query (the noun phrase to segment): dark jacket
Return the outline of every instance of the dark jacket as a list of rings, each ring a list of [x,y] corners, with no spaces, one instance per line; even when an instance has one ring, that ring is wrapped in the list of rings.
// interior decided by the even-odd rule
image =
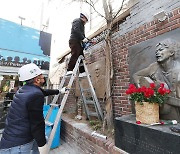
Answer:
[[[43,114],[44,96],[52,94],[52,92],[44,90],[43,91],[40,87],[33,85],[25,85],[17,91],[11,104],[8,114],[5,128],[2,137],[0,144],[0,149],[4,149],[9,148],[20,145],[25,144],[35,139],[38,145],[38,146],[42,146],[46,144],[45,131],[45,126]],[[54,94],[58,92],[53,91],[55,92]]]
[[[43,89],[43,92],[44,96],[55,95],[59,94],[59,90],[53,89]]]
[[[70,41],[72,39],[76,40],[80,42],[85,38],[85,32],[84,25],[83,21],[79,18],[78,18],[73,21],[71,30]]]

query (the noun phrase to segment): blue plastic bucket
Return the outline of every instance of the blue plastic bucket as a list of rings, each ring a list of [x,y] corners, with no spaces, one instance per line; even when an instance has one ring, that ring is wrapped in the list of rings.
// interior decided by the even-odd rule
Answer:
[[[60,131],[61,119],[60,122],[58,124],[55,135],[54,136],[53,143],[52,141],[51,149],[57,148],[60,144]],[[50,117],[48,121],[54,123],[56,116],[59,110],[59,107],[55,107],[52,112]],[[47,138],[48,138],[51,132],[52,128],[51,126],[45,126],[45,133]],[[49,109],[50,109],[50,106],[48,105],[44,105],[43,110],[43,114],[45,118],[47,114]]]

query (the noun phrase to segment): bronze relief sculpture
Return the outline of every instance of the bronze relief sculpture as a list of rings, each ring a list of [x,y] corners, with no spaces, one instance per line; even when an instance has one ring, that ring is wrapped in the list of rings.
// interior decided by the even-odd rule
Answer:
[[[141,86],[148,83],[153,82],[158,85],[161,83],[165,84],[166,88],[168,88],[172,91],[168,99],[164,105],[160,107],[160,117],[161,119],[172,120],[176,120],[180,123],[180,64],[179,60],[180,48],[180,44],[176,41],[172,39],[168,38],[169,39],[165,39],[157,44],[156,46],[156,50],[155,54],[156,58],[156,62],[155,62],[151,64],[147,67],[133,74],[133,78],[135,83],[137,86]]]

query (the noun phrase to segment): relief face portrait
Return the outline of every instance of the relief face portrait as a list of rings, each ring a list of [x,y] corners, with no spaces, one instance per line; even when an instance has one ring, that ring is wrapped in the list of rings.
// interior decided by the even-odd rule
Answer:
[[[157,62],[161,63],[169,59],[169,57],[171,57],[175,55],[175,50],[174,52],[173,46],[172,48],[173,44],[172,39],[168,39],[164,40],[164,41],[157,44],[156,46],[156,50],[155,54],[156,56]],[[172,46],[171,45],[172,42]]]

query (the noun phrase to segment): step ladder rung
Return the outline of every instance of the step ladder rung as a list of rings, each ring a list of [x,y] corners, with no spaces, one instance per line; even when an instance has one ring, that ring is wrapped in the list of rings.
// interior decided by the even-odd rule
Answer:
[[[86,100],[85,103],[89,105],[94,105],[94,101],[92,100]]]
[[[70,74],[66,75],[65,73],[65,77],[68,78],[69,76],[69,78],[76,75],[72,74],[74,73]]]
[[[89,112],[90,117],[91,116],[95,116],[98,117],[98,114],[95,112]]]
[[[52,103],[48,105],[55,107],[60,107],[60,104],[56,104]]]
[[[79,75],[79,79],[83,79],[88,77],[86,76],[82,76],[80,77]]]
[[[89,77],[87,76],[91,77],[91,75],[86,73],[86,75],[84,76],[79,76],[79,79],[83,79]]]
[[[92,90],[89,88],[85,89],[83,88],[82,87],[82,92],[86,92]]]
[[[51,123],[53,122],[45,121],[45,125],[49,126],[53,126],[55,124]]]
[[[69,75],[65,75],[65,78],[69,78],[73,75],[71,74]]]

